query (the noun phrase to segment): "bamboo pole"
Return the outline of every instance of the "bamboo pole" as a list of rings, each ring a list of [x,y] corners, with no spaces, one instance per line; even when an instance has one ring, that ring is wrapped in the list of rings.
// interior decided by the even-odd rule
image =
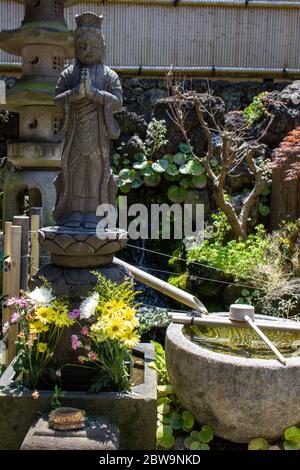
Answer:
[[[28,256],[29,234],[29,216],[17,216],[13,217],[13,224],[17,226],[22,226],[21,252],[21,269],[20,288],[25,291],[28,289]]]
[[[31,214],[31,264],[30,273],[32,278],[37,272],[39,268],[39,250],[38,233],[40,226],[40,216],[37,214]]]
[[[11,232],[12,222],[5,222],[4,245],[4,252],[3,275],[3,298],[9,296],[9,286],[11,274],[10,271],[10,261],[11,241]],[[2,326],[9,320],[10,312],[7,307],[3,307],[2,314]],[[4,357],[4,361],[5,365],[8,365],[8,353],[7,348]]]
[[[193,309],[206,314],[208,313],[206,308],[198,298],[156,277],[121,260],[117,258],[114,258],[114,262],[125,267],[132,275],[135,279],[168,296],[188,306]]]
[[[237,321],[231,320],[227,317],[218,317],[211,314],[200,317],[194,317],[183,314],[179,314],[170,312],[168,315],[172,322],[177,323],[189,325],[193,324],[201,326],[219,327],[226,326],[224,327],[245,328],[249,327],[245,321]],[[276,331],[280,331],[300,333],[300,322],[290,321],[282,322],[278,321],[266,321],[258,319],[259,320],[255,320],[255,324],[260,328]]]
[[[9,296],[18,296],[20,289],[21,260],[21,246],[22,226],[13,226],[12,224],[11,228],[10,271],[9,292]],[[16,351],[15,341],[17,340],[18,330],[18,325],[11,325],[9,332],[8,339],[8,348],[7,359],[9,364],[13,359],[15,357]]]

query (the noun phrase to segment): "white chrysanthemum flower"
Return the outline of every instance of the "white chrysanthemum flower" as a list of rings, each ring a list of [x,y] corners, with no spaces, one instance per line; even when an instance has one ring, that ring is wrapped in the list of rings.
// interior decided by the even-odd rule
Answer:
[[[94,315],[99,302],[99,294],[97,293],[93,293],[92,295],[88,297],[81,303],[79,307],[80,313],[80,318],[83,319],[87,319]]]
[[[31,302],[36,306],[49,306],[49,305],[53,299],[54,301],[55,297],[51,289],[42,287],[40,288],[36,287],[32,292],[30,292],[28,296]]]

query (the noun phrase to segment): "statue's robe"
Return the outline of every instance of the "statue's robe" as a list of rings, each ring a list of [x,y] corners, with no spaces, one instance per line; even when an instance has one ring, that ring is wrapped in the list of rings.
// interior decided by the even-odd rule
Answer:
[[[65,140],[62,158],[62,170],[56,181],[57,195],[57,200],[53,215],[56,222],[74,212],[95,213],[98,206],[103,203],[115,204],[117,188],[110,166],[109,155],[110,139],[119,138],[120,130],[112,114],[122,107],[122,88],[117,74],[108,67],[99,63],[89,68],[92,85],[105,95],[102,104],[98,103],[99,100],[84,99],[80,101],[66,103],[64,125],[62,131],[65,135]],[[73,89],[79,85],[82,68],[77,62],[63,71],[58,82],[55,92],[56,96]]]

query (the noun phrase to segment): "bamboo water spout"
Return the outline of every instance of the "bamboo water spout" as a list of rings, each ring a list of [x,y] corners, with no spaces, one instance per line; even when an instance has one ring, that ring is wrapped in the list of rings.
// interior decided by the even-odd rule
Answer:
[[[206,307],[202,303],[198,298],[156,277],[121,260],[117,258],[114,258],[114,262],[127,268],[134,278],[139,281],[168,296],[188,306],[194,310],[196,310],[206,315],[208,314]]]

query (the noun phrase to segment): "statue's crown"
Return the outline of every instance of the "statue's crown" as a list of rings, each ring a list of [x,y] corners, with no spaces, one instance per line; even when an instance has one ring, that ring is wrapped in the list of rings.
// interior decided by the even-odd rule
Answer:
[[[100,29],[102,28],[102,25],[103,15],[99,16],[95,14],[90,12],[85,12],[87,13],[80,14],[75,16],[76,21],[77,25],[78,28],[84,26],[88,26]]]

